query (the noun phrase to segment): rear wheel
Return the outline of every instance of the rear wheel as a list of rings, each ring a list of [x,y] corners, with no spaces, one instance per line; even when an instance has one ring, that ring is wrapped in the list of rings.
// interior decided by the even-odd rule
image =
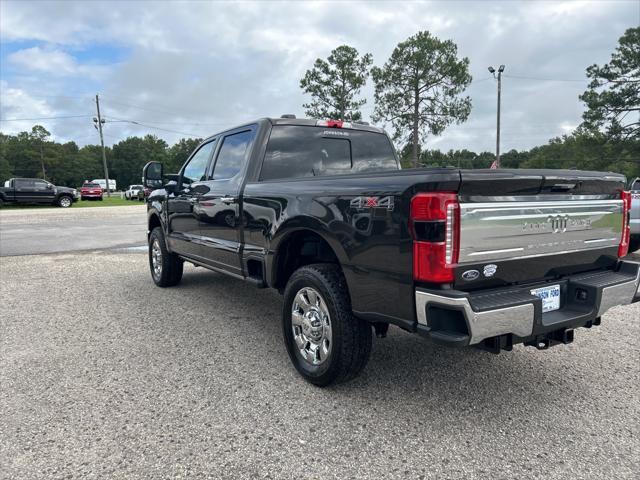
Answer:
[[[168,251],[166,247],[163,231],[160,227],[156,227],[149,236],[149,261],[152,278],[155,284],[160,287],[168,287],[177,285],[181,280],[183,273],[183,260],[176,255]]]
[[[629,245],[629,253],[632,253],[640,249],[640,235],[636,236],[631,237]]]
[[[72,198],[66,195],[61,195],[58,199],[57,203],[59,207],[66,208],[70,207],[72,204]]]
[[[366,366],[371,352],[372,340],[371,325],[353,315],[345,279],[338,266],[331,264],[316,264],[299,268],[291,277],[284,292],[283,323],[283,333],[287,350],[291,360],[298,371],[307,381],[319,386],[345,382],[357,376]]]

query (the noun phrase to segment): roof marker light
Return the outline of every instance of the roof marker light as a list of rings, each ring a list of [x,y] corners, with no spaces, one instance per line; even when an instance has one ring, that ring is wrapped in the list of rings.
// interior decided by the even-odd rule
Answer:
[[[316,122],[316,126],[326,127],[331,128],[351,128],[351,123],[342,121],[343,120],[319,120]]]

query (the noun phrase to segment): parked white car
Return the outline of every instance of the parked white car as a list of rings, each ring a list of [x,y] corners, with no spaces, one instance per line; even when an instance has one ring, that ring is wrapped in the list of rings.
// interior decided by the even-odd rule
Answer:
[[[129,200],[139,200],[140,196],[145,194],[144,193],[143,186],[141,185],[130,185],[128,189],[125,192],[125,198]]]

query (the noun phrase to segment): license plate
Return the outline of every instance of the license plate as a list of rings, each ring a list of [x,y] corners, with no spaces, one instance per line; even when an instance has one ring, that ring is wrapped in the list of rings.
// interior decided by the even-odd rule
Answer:
[[[552,285],[554,286],[545,287],[534,289],[530,291],[532,295],[538,296],[542,301],[542,309],[543,313],[544,313],[560,309],[560,285]]]

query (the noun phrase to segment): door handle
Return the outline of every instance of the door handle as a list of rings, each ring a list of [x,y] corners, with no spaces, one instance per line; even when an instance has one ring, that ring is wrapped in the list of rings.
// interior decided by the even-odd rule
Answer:
[[[228,205],[231,204],[236,203],[237,201],[236,197],[221,197],[220,200],[223,203]]]

